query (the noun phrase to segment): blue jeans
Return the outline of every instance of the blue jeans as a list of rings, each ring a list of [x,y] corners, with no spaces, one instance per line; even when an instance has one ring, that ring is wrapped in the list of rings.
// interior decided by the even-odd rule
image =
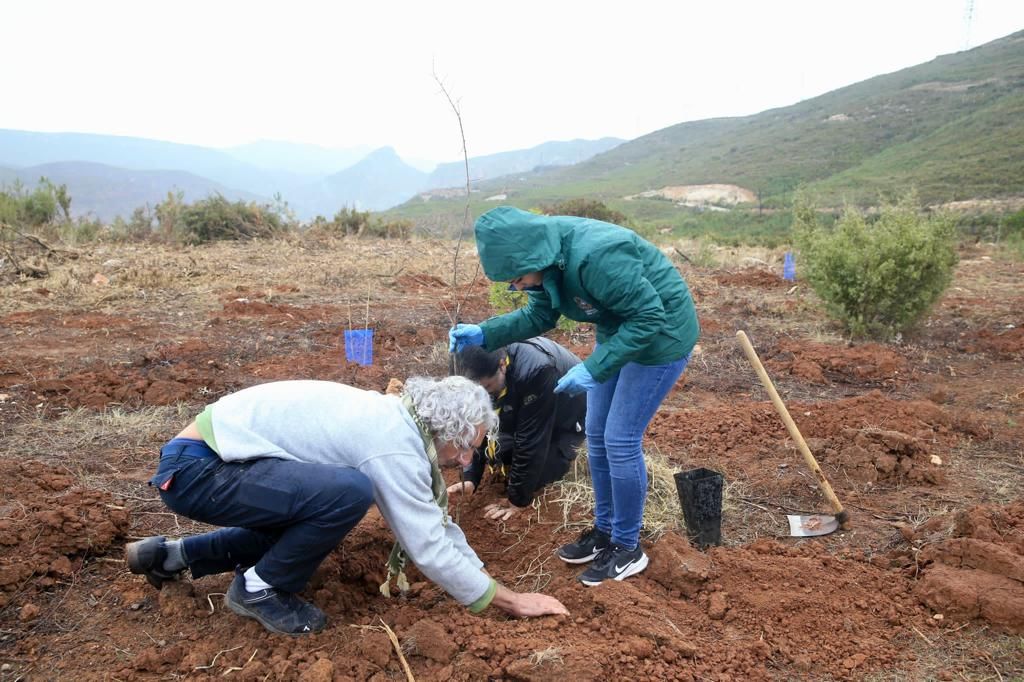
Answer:
[[[276,588],[289,592],[301,591],[322,561],[363,517],[373,500],[371,481],[356,469],[270,458],[255,459],[242,462],[225,462],[201,440],[174,439],[162,448],[159,469],[149,484],[158,487],[163,502],[174,512],[203,523],[227,527],[184,539],[184,554],[194,578],[254,566],[260,578]]]
[[[609,379],[588,392],[586,426],[589,465],[595,494],[595,527],[611,535],[611,541],[632,550],[638,543],[648,485],[647,472],[642,449],[642,436],[657,409],[685,369],[689,360],[688,356],[672,363],[652,366],[628,363]]]

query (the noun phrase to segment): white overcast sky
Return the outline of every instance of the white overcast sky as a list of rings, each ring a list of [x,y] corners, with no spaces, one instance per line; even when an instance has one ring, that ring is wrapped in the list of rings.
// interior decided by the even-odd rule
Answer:
[[[0,0],[1,128],[128,135],[210,146],[226,146],[268,138],[333,147],[392,145],[403,157],[444,161],[462,157],[457,121],[431,75],[435,70],[460,105],[470,156],[533,146],[545,141],[610,136],[633,138],[676,123],[712,117],[745,115],[805,99],[873,76],[911,66],[1024,29],[1024,0],[683,0],[608,2],[602,0],[424,1],[361,0],[348,2],[179,0],[167,1]]]

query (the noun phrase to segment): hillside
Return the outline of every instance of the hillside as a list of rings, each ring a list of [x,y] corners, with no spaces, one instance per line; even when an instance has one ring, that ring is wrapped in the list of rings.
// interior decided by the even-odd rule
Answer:
[[[177,188],[198,199],[215,191],[229,198],[244,198],[265,202],[280,194],[299,218],[309,219],[317,215],[331,216],[342,207],[382,210],[398,204],[428,188],[464,184],[464,163],[443,164],[432,176],[402,159],[389,147],[367,153],[368,148],[330,149],[314,145],[267,141],[219,149],[139,138],[79,133],[49,133],[0,129],[0,169],[0,183],[18,178],[31,186],[49,170],[60,174],[49,179],[69,186],[76,211],[86,210],[105,219],[130,213],[134,209]],[[619,140],[609,138],[593,141],[549,142],[530,148],[469,159],[474,177],[481,180],[529,170],[537,166],[576,163],[618,144]]]
[[[335,173],[351,166],[363,158],[372,151],[372,147],[362,146],[340,149],[326,148],[317,145],[265,140],[221,149],[223,152],[240,161],[268,170],[280,170],[308,176],[314,176]]]
[[[1024,195],[1024,166],[1013,152],[1024,146],[1024,116],[1020,116],[1024,91],[1024,32],[1020,32],[965,52],[942,56],[922,65],[883,75],[789,106],[749,116],[682,123],[623,144],[576,166],[483,183],[472,208],[478,213],[491,206],[483,199],[500,191],[508,195],[507,202],[526,207],[578,196],[602,199],[631,215],[677,223],[682,213],[672,202],[651,197],[627,202],[624,197],[671,186],[720,183],[745,187],[769,207],[787,205],[795,188],[804,184],[823,203],[840,203],[847,199],[866,204],[877,203],[879,196],[916,187],[924,201],[931,202]],[[411,201],[395,212],[421,216],[451,212],[458,199],[423,206]]]
[[[277,193],[287,194],[290,189],[309,181],[308,177],[282,171],[269,171],[241,161],[222,151],[205,147],[140,138],[81,133],[47,133],[13,130],[0,130],[0,165],[11,167],[27,167],[51,163],[86,162],[124,169],[152,171],[183,171],[235,190],[263,196],[272,196]],[[93,182],[91,178],[82,178],[83,183]]]
[[[329,176],[296,192],[296,203],[304,208],[305,212],[330,216],[342,207],[354,207],[360,210],[382,210],[400,203],[424,187],[427,174],[405,163],[391,147],[384,147],[374,151],[354,165]]]
[[[618,138],[607,137],[596,140],[577,140],[547,142],[528,149],[512,151],[474,157],[470,161],[470,181],[474,183],[510,174],[528,172],[540,167],[567,166],[579,163],[617,146],[625,142]],[[466,185],[466,174],[464,161],[441,164],[431,173],[426,183],[427,189],[462,187]]]
[[[184,171],[159,171],[127,169],[87,162],[66,162],[45,164],[17,169],[0,167],[0,184],[8,184],[18,180],[31,189],[42,176],[57,184],[66,184],[72,198],[71,211],[74,216],[94,216],[106,222],[117,216],[127,217],[134,209],[145,205],[154,206],[165,198],[169,191],[183,191],[185,200],[190,202],[215,194],[220,194],[232,201],[241,200],[265,203],[270,200],[254,194],[234,189]]]

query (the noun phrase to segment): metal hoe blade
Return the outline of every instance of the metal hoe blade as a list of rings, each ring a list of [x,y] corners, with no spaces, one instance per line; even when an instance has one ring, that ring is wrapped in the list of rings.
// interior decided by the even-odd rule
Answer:
[[[795,537],[807,537],[827,535],[837,530],[840,525],[835,516],[825,515],[787,515],[790,527],[790,536]]]

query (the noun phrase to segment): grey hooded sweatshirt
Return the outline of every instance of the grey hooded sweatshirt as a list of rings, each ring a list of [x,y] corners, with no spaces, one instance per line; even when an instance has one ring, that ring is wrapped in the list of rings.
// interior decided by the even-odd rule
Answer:
[[[454,521],[443,518],[443,512],[434,499],[431,486],[431,468],[418,428],[399,398],[327,381],[304,380],[263,383],[226,396],[207,408],[213,433],[210,444],[226,462],[268,457],[356,468],[372,482],[375,502],[404,550],[422,573],[467,607],[491,591],[491,579],[481,570],[483,565]]]

